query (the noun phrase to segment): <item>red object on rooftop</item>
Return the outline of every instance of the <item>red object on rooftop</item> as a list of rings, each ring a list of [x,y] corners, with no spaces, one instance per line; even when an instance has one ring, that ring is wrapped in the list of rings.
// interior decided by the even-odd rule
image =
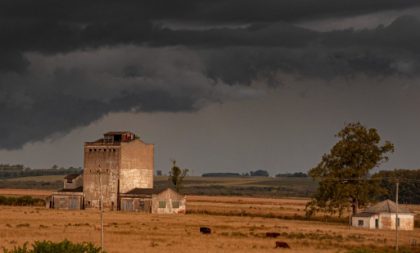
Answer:
[[[108,132],[104,134],[104,139],[105,141],[116,142],[128,142],[133,140],[137,137],[136,136],[134,133],[127,131],[111,131],[113,132]]]

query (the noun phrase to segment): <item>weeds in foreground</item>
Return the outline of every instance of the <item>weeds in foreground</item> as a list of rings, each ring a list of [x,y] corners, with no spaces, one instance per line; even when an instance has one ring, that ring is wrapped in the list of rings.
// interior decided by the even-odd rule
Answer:
[[[99,253],[103,252],[100,247],[96,247],[96,246],[89,242],[77,243],[73,243],[67,240],[59,242],[45,241],[35,241],[32,245],[32,249],[28,249],[28,243],[26,243],[22,246],[14,246],[13,250],[3,249],[3,253]]]

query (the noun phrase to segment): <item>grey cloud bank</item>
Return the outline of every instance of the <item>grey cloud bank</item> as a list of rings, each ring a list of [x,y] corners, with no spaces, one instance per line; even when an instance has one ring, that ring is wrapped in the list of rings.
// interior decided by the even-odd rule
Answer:
[[[0,6],[0,116],[3,120],[0,127],[3,136],[0,149],[19,149],[28,143],[38,143],[54,136],[64,136],[70,132],[116,114],[125,112],[158,114],[187,112],[196,115],[214,104],[249,103],[245,101],[263,101],[270,93],[281,94],[298,83],[301,87],[295,102],[307,104],[311,95],[325,89],[325,100],[333,103],[328,107],[322,107],[322,96],[312,101],[315,107],[333,111],[340,102],[330,98],[340,94],[336,87],[347,86],[355,101],[367,90],[379,100],[388,96],[389,92],[403,94],[410,88],[414,100],[420,97],[416,85],[420,72],[420,20],[418,16],[403,15],[411,8],[419,9],[420,2],[412,0],[339,1],[327,0],[314,1],[234,0],[160,1],[1,1]],[[416,109],[407,111],[400,105],[404,99],[402,95],[394,97],[396,112],[383,115],[380,106],[369,107],[369,103],[350,103],[342,118],[332,113],[334,127],[328,126],[331,136],[344,121],[364,119],[374,124],[380,124],[396,118],[398,114],[415,113]],[[305,28],[298,24],[346,19],[346,27],[352,27],[349,19],[356,16],[379,14],[386,20],[386,25],[373,26],[365,25],[370,29],[355,29],[321,30]],[[255,125],[255,132],[265,131],[265,124],[278,124],[271,109],[279,103],[265,104],[268,120]],[[294,100],[277,94],[273,99],[287,100],[289,104],[280,104],[290,110],[290,115],[301,113],[296,109]],[[246,117],[245,107],[237,106],[234,110],[238,118]],[[390,22],[383,13],[392,12],[396,18]],[[227,126],[225,132],[237,131],[237,126]],[[382,115],[383,120],[368,120],[375,115]],[[170,23],[183,25],[174,30]],[[394,135],[402,129],[395,126]],[[293,124],[309,124],[309,120]],[[410,122],[417,126],[419,122]]]

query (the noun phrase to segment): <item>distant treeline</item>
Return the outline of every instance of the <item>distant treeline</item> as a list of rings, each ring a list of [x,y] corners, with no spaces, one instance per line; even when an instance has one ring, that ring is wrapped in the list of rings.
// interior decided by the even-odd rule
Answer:
[[[241,177],[241,174],[237,173],[206,173],[202,174],[202,177]]]
[[[379,197],[380,200],[387,199],[395,200],[396,186],[396,180],[399,179],[399,202],[402,203],[416,204],[420,204],[420,169],[414,170],[398,169],[400,170],[386,171],[381,171],[373,175],[372,178],[382,178],[380,184],[385,190],[384,194]]]
[[[252,171],[245,173],[240,174],[240,173],[223,172],[219,173],[206,173],[202,174],[202,177],[247,177],[251,176],[256,177],[268,177],[269,175],[269,173],[267,171],[263,170],[255,170],[257,171]]]
[[[240,177],[255,176],[268,177],[269,175],[268,171],[262,170],[255,170],[257,171],[252,171],[245,173],[239,174],[241,173],[234,173],[230,172],[222,173],[224,172],[210,173],[206,173],[202,174],[202,177]],[[296,172],[294,173],[280,173],[275,175],[275,177],[297,177],[301,178],[308,177],[307,173],[301,172]]]
[[[56,175],[62,175],[80,173],[82,169],[79,167],[80,168],[71,167],[67,168],[59,167],[56,165],[52,166],[52,168],[46,169],[32,169],[28,167],[24,167],[23,165],[18,165],[0,164],[0,179],[14,178],[23,177],[35,176]]]
[[[298,172],[294,173],[282,173],[276,174],[276,177],[307,177],[309,176],[305,173],[301,172]]]
[[[36,180],[5,180],[1,180],[0,178],[0,188],[6,189],[5,188],[27,189],[45,189],[54,190],[61,189],[63,186],[63,181],[64,177],[63,175],[63,179],[57,180],[51,180],[45,179],[44,181]]]

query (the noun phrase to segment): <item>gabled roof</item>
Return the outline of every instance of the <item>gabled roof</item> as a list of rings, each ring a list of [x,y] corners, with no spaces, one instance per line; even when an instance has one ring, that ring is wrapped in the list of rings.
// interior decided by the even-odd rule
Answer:
[[[164,191],[165,190],[170,189],[176,191],[176,187],[169,181],[165,182],[160,182],[156,183],[154,187],[155,189],[155,193],[160,193]]]
[[[65,176],[64,179],[71,180],[72,180],[78,177],[79,176],[83,175],[81,174],[69,174]]]
[[[397,207],[396,203],[388,199],[386,200],[385,200],[376,204],[376,205],[370,207],[364,210],[363,213],[396,213],[397,211]],[[401,213],[411,213],[409,210],[399,205],[398,208],[398,212]]]
[[[166,191],[171,191],[177,195],[182,196],[186,196],[182,194],[181,194],[174,189],[176,188],[165,188],[167,189],[163,189],[156,193],[156,195],[158,195]]]

